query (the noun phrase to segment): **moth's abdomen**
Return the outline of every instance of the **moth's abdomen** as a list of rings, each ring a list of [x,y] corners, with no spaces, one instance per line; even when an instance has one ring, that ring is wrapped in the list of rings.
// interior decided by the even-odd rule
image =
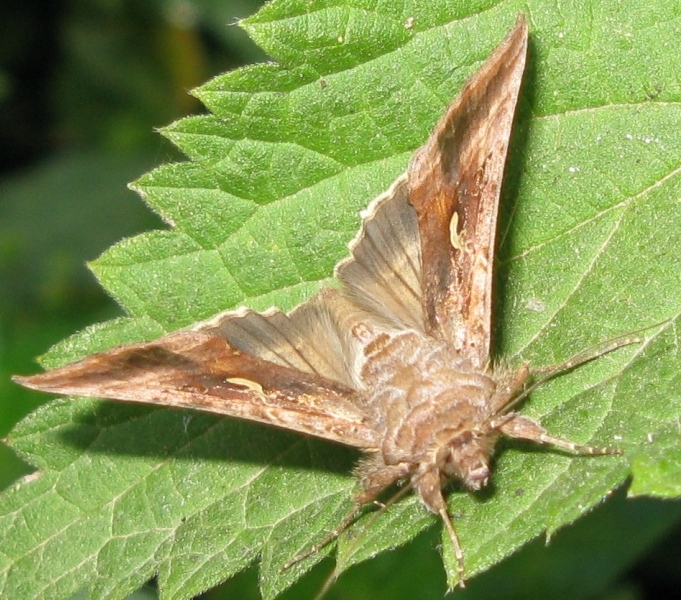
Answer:
[[[460,432],[469,431],[486,418],[488,404],[497,386],[488,375],[477,370],[444,344],[415,331],[393,332],[380,332],[365,343],[365,361],[360,373],[365,387],[366,411],[373,420],[372,426],[381,432],[383,457],[387,465],[405,462],[421,462],[428,454],[436,453],[442,442],[456,437]]]

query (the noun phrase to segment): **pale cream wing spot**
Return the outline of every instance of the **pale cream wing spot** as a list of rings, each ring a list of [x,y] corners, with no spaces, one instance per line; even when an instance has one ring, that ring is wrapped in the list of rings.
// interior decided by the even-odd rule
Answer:
[[[243,387],[257,394],[262,397],[264,397],[264,391],[262,385],[256,382],[242,378],[236,377],[226,378],[226,382],[239,386]]]
[[[455,212],[452,217],[450,223],[450,243],[454,249],[460,252],[464,252],[465,250],[464,241],[465,231],[458,231],[459,223],[459,215]]]

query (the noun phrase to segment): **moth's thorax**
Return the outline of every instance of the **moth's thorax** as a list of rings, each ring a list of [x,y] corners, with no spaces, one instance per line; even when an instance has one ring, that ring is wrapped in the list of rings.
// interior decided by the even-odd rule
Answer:
[[[487,373],[477,368],[444,343],[413,330],[375,333],[364,345],[365,360],[360,373],[365,392],[366,410],[372,420],[372,425],[381,432],[383,461],[388,465],[410,463],[414,469],[425,464],[436,466],[443,475],[460,479],[468,488],[477,489],[486,483],[489,472],[487,464],[497,438],[496,434],[488,432],[485,426],[490,414],[490,401],[497,387],[494,379]]]

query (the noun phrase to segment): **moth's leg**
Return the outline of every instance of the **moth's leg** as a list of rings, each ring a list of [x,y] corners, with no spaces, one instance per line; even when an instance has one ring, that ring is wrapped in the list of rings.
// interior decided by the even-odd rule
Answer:
[[[491,398],[489,404],[491,414],[496,414],[501,412],[514,402],[518,395],[525,385],[530,375],[530,370],[528,364],[523,364],[517,370],[507,372],[503,378],[498,384],[494,394]]]
[[[334,541],[356,520],[364,505],[374,501],[383,490],[409,474],[409,466],[405,464],[387,466],[377,460],[364,462],[358,467],[357,471],[362,489],[355,497],[353,506],[335,529],[319,542],[294,558],[280,568],[280,572],[284,571],[306,558],[315,554]]]
[[[559,448],[564,449],[577,454],[598,455],[609,455],[622,454],[622,451],[618,449],[602,447],[594,447],[575,443],[568,440],[550,435],[542,426],[532,419],[517,413],[510,413],[499,418],[499,422],[497,426],[492,421],[491,426],[499,431],[504,435],[510,438],[532,441],[540,444],[553,446]]]
[[[440,473],[436,466],[432,465],[425,469],[419,471],[412,480],[413,485],[420,495],[426,505],[431,511],[440,516],[444,524],[452,543],[457,564],[457,569],[460,587],[465,588],[466,577],[464,560],[462,548],[447,507],[442,491],[442,482]]]
[[[358,478],[362,489],[355,498],[355,502],[361,506],[370,502],[374,502],[379,495],[387,488],[401,479],[408,477],[411,473],[411,466],[407,463],[400,463],[396,465],[385,465],[381,457],[377,455],[375,457],[364,460],[359,464],[356,470],[356,474]]]

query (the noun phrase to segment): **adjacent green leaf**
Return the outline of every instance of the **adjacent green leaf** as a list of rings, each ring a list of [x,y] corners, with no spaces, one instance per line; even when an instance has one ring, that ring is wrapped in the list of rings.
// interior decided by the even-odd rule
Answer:
[[[174,227],[120,242],[91,265],[100,280],[131,316],[84,332],[54,349],[43,363],[53,366],[119,343],[149,339],[238,305],[292,307],[332,280],[333,269],[359,225],[358,211],[405,169],[409,159],[463,83],[508,31],[521,9],[528,15],[533,42],[505,186],[497,283],[498,357],[540,365],[561,361],[588,345],[655,323],[665,323],[642,334],[643,341],[557,379],[535,393],[524,409],[557,434],[579,442],[619,446],[625,457],[573,457],[510,443],[499,452],[493,486],[480,495],[451,494],[470,576],[490,567],[542,532],[551,533],[585,513],[633,474],[632,493],[678,497],[680,393],[677,322],[681,307],[679,249],[681,242],[680,54],[681,12],[665,0],[638,5],[596,0],[569,12],[543,0],[515,3],[396,0],[381,4],[365,0],[278,0],[242,24],[275,61],[219,76],[195,92],[212,114],[179,121],[163,131],[191,160],[158,168],[133,184],[151,206]],[[351,503],[353,452],[277,430],[189,412],[66,399],[43,406],[15,429],[9,443],[39,471],[0,496],[0,588],[3,596],[65,598],[85,587],[97,598],[122,598],[156,574],[163,599],[189,598],[233,575],[261,556],[262,595],[272,599],[322,556],[318,555],[282,574],[280,566],[332,530]],[[411,497],[382,513],[365,516],[339,543],[338,570],[402,543],[436,521]],[[455,583],[454,561],[444,554],[450,584]]]

